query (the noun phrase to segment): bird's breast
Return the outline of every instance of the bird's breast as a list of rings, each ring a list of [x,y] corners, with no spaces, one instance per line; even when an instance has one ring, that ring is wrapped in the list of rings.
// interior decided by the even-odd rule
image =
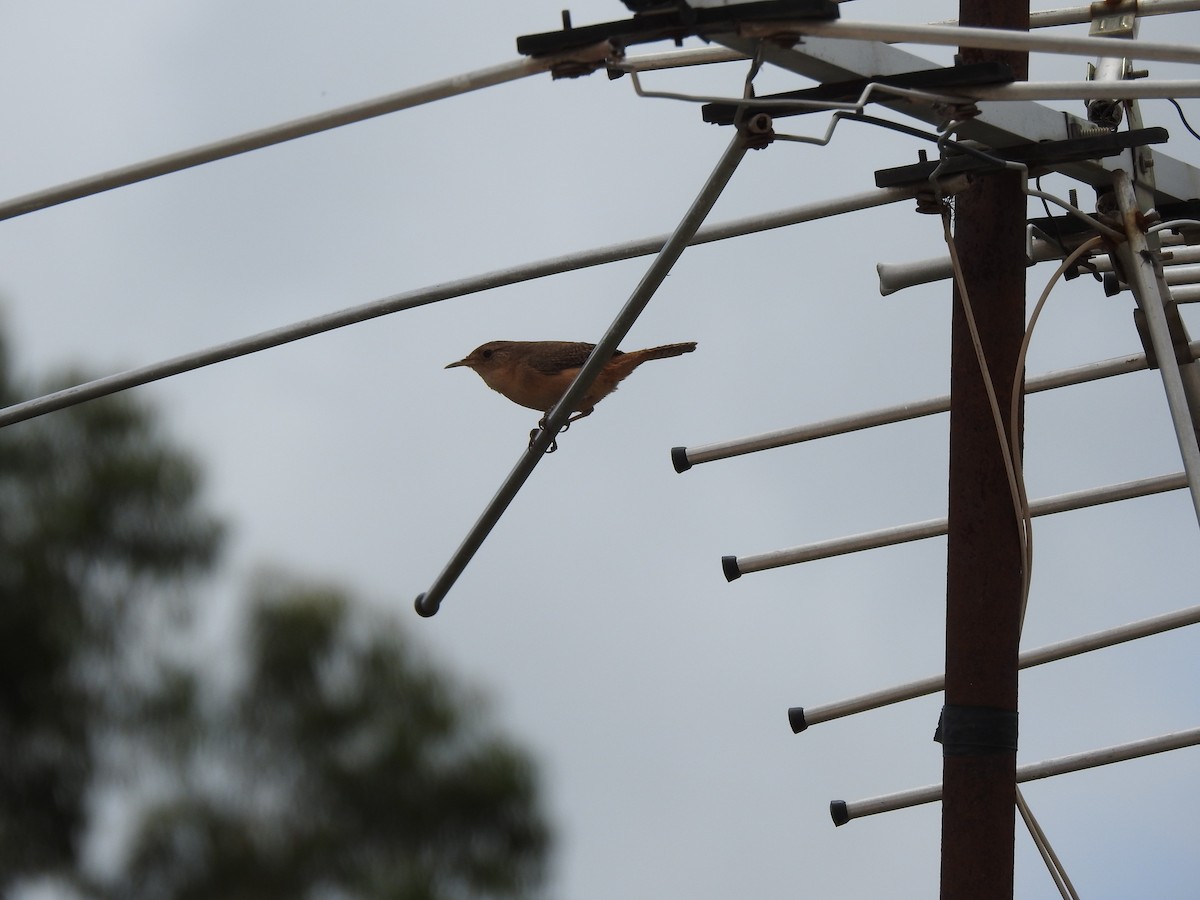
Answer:
[[[524,407],[544,412],[549,411],[562,397],[578,373],[580,368],[564,369],[554,373],[544,373],[526,365],[516,364],[500,368],[493,371],[480,373],[487,385],[513,402]]]

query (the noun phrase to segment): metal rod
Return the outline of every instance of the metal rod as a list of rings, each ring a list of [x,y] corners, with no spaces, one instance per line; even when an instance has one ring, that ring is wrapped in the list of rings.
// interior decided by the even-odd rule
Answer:
[[[742,52],[722,47],[703,47],[650,53],[644,53],[624,58],[609,65],[609,71],[615,73],[631,71],[643,72],[669,68],[683,67],[745,60],[747,57]]]
[[[1162,274],[1162,281],[1169,289],[1169,294],[1172,299],[1181,302],[1189,302],[1190,296],[1188,289],[1200,284],[1200,266],[1190,265],[1183,265],[1173,268],[1164,267]],[[1121,291],[1130,290],[1132,286],[1118,278],[1115,282],[1116,287]]]
[[[1180,265],[1164,269],[1163,277],[1166,285],[1192,285],[1200,282],[1200,266],[1194,265]]]
[[[698,464],[780,447],[945,412],[949,409],[949,394],[851,415],[735,439],[690,447],[677,447],[672,449],[672,459],[677,471],[683,472]],[[1148,367],[1145,354],[1133,354],[1046,373],[1027,380],[1025,387],[1026,394],[1039,392],[1142,370]],[[1200,340],[1188,344],[1193,358],[1200,357]]]
[[[1026,669],[1173,630],[1200,622],[1200,604],[1184,609],[1050,644],[1020,653],[1018,660],[1019,668]],[[928,695],[941,691],[944,686],[944,674],[939,674],[830,703],[812,707],[793,707],[788,710],[788,719],[794,733],[800,733],[814,725]]]
[[[1163,270],[1163,282],[1170,284],[1193,284],[1200,283],[1200,265],[1178,265],[1173,268]]]
[[[1200,744],[1200,727],[1056,758],[1017,767],[1017,783],[1024,783],[1184,748]],[[833,801],[829,807],[836,826],[854,819],[937,801],[942,798],[942,785],[937,784],[853,802]]]
[[[749,573],[944,535],[947,531],[947,518],[941,518],[899,526],[748,556],[724,556],[721,565],[728,581]],[[1035,517],[1079,509],[1181,489],[1189,486],[1186,474],[1179,472],[1046,497],[1030,502],[1030,514]]]
[[[958,86],[948,89],[943,92],[975,100],[986,101],[1078,100],[1095,99],[1155,99],[1200,97],[1200,79],[1147,79],[1135,81],[1126,80],[1122,81],[1089,82],[1071,81],[1027,83],[983,86]],[[1139,42],[1130,46],[1140,50]]]
[[[0,409],[0,427],[18,422],[124,390],[385,315],[486,290],[612,262],[650,255],[661,250],[671,235],[661,234],[533,262],[405,292],[348,308],[77,385]],[[916,186],[878,190],[788,208],[771,214],[739,218],[699,229],[690,245],[703,244],[911,199],[919,190]],[[963,182],[951,181],[942,190],[952,193]]]
[[[672,235],[664,245],[616,318],[598,342],[576,377],[556,406],[546,414],[542,427],[455,553],[427,591],[417,596],[414,604],[417,612],[425,618],[436,614],[445,596],[537,465],[545,455],[580,398],[584,395],[690,242],[726,186],[748,149],[748,136],[739,129],[703,187]]]
[[[1030,29],[1063,25],[1089,23],[1092,18],[1092,5],[1036,11],[1030,11]],[[1134,11],[1138,17],[1161,15],[1200,10],[1200,0],[1139,0]],[[949,26],[956,26],[958,20],[940,20],[929,24]]]
[[[626,58],[617,68],[624,70],[632,68],[640,71],[741,60],[748,57],[736,51],[702,47],[682,50],[641,54]],[[1082,24],[1092,21],[1091,5],[1036,11],[1030,12],[1030,29],[1073,24]],[[1138,17],[1161,15],[1200,10],[1200,0],[1139,0],[1135,12]],[[937,26],[954,27],[958,25],[958,19],[937,20],[928,24]],[[838,4],[848,0],[833,0]]]
[[[951,277],[952,269],[949,257],[945,256],[899,263],[878,263],[876,267],[882,296],[887,296],[909,287],[945,280]],[[1179,245],[1181,238],[1176,235],[1162,235],[1164,247],[1172,245],[1159,255],[1161,264],[1168,268],[1168,279],[1172,267],[1200,262],[1200,246]],[[1032,241],[1028,258],[1030,264],[1062,259],[1064,255],[1061,248],[1054,242],[1034,237]],[[1100,272],[1111,272],[1113,268],[1110,259],[1105,255],[1090,257],[1088,262]]]
[[[905,288],[947,280],[952,277],[953,271],[949,255],[897,263],[876,263],[880,296],[888,296]],[[1036,238],[1030,241],[1026,264],[1031,266],[1039,262],[1063,258],[1062,248],[1054,242]],[[1088,260],[1095,265],[1095,259]]]
[[[1113,174],[1113,188],[1122,217],[1128,241],[1116,249],[1145,318],[1152,346],[1160,363],[1159,369],[1188,482],[1188,486],[1197,518],[1200,523],[1200,451],[1179,366],[1174,363],[1175,355],[1165,307],[1170,298],[1166,286],[1161,284],[1151,251],[1139,223],[1141,214],[1132,182],[1127,172],[1119,168]]]
[[[1113,48],[1104,37],[1077,37],[1054,34],[1043,34],[997,28],[862,22],[845,20],[787,22],[787,28],[803,35],[891,43],[910,43],[968,47],[982,49],[1048,53],[1077,56],[1106,56]],[[1200,62],[1200,47],[1167,43],[1145,42],[1138,40],[1135,55],[1138,60],[1195,63]],[[781,31],[781,23],[770,23],[760,27],[744,26],[744,32],[751,37],[764,29],[776,32]]]
[[[601,47],[538,58],[523,58],[488,68],[477,70],[355,104],[316,114],[119,168],[1,202],[0,220],[6,219],[182,170],[390,113],[541,73],[568,59],[601,62],[606,54]]]

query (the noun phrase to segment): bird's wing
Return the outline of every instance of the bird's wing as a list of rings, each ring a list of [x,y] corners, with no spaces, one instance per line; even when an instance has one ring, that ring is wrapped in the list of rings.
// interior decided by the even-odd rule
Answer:
[[[530,364],[539,371],[549,374],[555,374],[565,369],[577,368],[582,367],[596,345],[591,343],[581,342],[554,342],[553,346],[547,347],[544,351],[531,355]],[[614,355],[621,355],[622,351],[618,350]]]

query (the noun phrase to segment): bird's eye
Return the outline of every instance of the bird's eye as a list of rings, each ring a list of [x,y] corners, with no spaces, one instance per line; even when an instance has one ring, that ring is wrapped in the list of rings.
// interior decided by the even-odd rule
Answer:
[[[491,349],[485,349],[481,354],[484,359],[490,359],[492,356],[494,351]]]

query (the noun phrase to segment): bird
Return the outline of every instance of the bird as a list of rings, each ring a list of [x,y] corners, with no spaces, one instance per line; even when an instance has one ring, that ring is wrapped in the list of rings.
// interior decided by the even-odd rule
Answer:
[[[548,413],[563,396],[595,347],[592,343],[563,341],[501,341],[484,343],[462,359],[448,364],[445,368],[466,367],[476,372],[488,386],[520,406]],[[617,351],[604,365],[595,381],[576,405],[564,427],[592,413],[596,404],[610,393],[641,364],[650,360],[673,357],[694,351],[696,342],[683,342],[627,352]],[[538,425],[544,425],[545,414]]]

